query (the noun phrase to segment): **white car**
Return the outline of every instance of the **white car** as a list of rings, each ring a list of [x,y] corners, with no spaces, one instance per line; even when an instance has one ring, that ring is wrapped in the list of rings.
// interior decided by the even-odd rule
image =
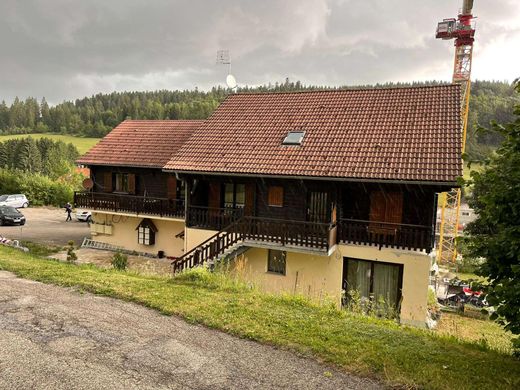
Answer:
[[[89,224],[92,220],[91,212],[89,211],[77,211],[76,213],[76,217],[78,221],[87,222],[89,222]]]
[[[0,195],[0,206],[10,206],[16,208],[26,208],[29,206],[29,202],[27,198],[24,194],[14,194],[10,195]]]

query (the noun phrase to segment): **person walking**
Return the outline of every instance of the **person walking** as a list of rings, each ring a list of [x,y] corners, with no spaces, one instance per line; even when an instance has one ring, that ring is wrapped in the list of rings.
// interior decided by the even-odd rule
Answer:
[[[71,221],[72,221],[71,212],[72,214],[72,206],[68,201],[65,207],[65,210],[67,214],[66,222]]]

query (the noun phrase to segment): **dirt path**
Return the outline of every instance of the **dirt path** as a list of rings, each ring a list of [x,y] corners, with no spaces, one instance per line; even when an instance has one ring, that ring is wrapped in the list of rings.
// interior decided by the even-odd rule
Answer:
[[[20,210],[26,217],[27,221],[24,226],[0,226],[0,235],[14,240],[24,240],[57,245],[66,245],[69,240],[73,240],[77,245],[81,244],[84,237],[90,236],[89,228],[87,223],[77,221],[74,214],[72,222],[65,222],[66,214],[64,209],[41,207],[29,208]]]
[[[380,388],[377,383],[340,372],[310,359],[299,357],[289,352],[241,339],[203,327],[189,324],[178,318],[164,316],[154,311],[135,304],[93,295],[17,278],[11,273],[0,271],[0,389],[7,389],[200,389],[361,389]]]

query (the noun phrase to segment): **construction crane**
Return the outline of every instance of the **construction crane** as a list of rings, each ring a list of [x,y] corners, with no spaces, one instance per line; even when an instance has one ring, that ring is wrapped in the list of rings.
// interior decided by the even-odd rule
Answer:
[[[447,40],[455,39],[455,56],[452,82],[460,84],[462,89],[461,110],[461,116],[463,128],[462,139],[462,154],[465,150],[469,105],[471,83],[470,79],[475,28],[472,14],[473,0],[463,0],[463,6],[457,18],[445,19],[437,25],[436,38]],[[441,210],[441,218],[437,256],[437,263],[454,266],[456,262],[457,253],[456,246],[456,240],[458,233],[460,205],[461,199],[461,188],[439,194],[438,202]]]

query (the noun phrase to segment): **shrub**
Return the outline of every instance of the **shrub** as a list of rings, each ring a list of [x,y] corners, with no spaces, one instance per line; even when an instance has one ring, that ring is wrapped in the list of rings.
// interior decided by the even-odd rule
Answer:
[[[128,257],[127,255],[122,253],[123,252],[116,252],[113,256],[111,262],[112,266],[117,270],[126,270],[126,269],[128,265]]]
[[[78,259],[76,253],[75,254],[74,240],[73,242],[72,240],[68,242],[67,255],[67,262],[71,263],[75,263],[77,260]]]
[[[0,193],[22,193],[26,195],[32,205],[51,205],[60,207],[66,203],[73,200],[74,189],[79,188],[76,180],[65,181],[53,180],[45,176],[38,174],[24,172],[17,170],[0,169]]]

